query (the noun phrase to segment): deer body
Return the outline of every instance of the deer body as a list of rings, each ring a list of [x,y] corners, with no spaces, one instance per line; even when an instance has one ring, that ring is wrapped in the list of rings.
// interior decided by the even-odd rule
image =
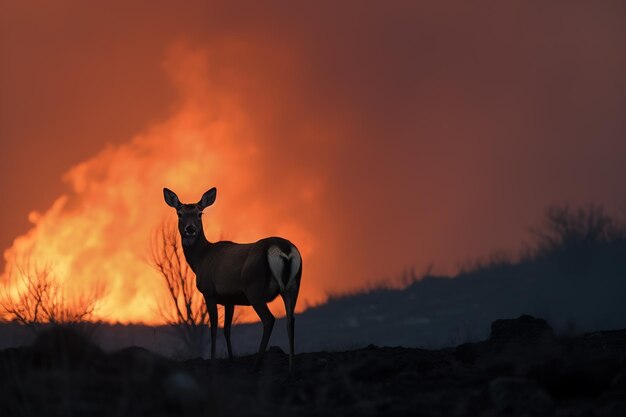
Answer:
[[[268,258],[268,252],[271,247],[277,247],[283,253],[288,254],[295,246],[288,240],[276,237],[269,237],[253,243],[239,244],[227,241],[208,243],[196,251],[184,248],[186,259],[192,269],[196,274],[196,284],[199,291],[205,296],[216,300],[217,304],[224,305],[232,304],[237,305],[252,305],[250,299],[261,299],[266,303],[274,300],[280,293],[280,284],[272,272]]]
[[[240,244],[227,241],[211,243],[205,238],[201,218],[202,210],[214,202],[216,195],[216,188],[207,191],[198,204],[182,204],[171,190],[164,189],[165,202],[177,210],[179,217],[179,229],[183,243],[183,250],[187,262],[196,275],[196,284],[198,289],[204,296],[211,323],[211,358],[215,359],[215,351],[217,324],[217,304],[223,305],[225,310],[224,329],[229,358],[233,358],[230,337],[230,329],[235,305],[251,305],[259,316],[263,325],[263,333],[257,359],[257,367],[267,347],[275,319],[266,305],[280,294],[285,304],[289,342],[289,369],[293,369],[294,345],[294,312],[298,294],[302,270],[302,259],[296,247],[288,240],[278,237],[269,237],[253,243]]]

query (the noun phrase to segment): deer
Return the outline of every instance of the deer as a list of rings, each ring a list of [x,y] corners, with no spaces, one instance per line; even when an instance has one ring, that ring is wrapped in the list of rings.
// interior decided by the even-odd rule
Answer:
[[[195,204],[182,204],[175,193],[167,188],[163,189],[165,203],[177,211],[179,228],[185,260],[196,276],[196,286],[204,298],[209,316],[211,339],[211,361],[215,359],[218,321],[217,304],[224,306],[224,321],[223,330],[227,346],[229,360],[233,361],[233,356],[230,335],[235,306],[252,306],[262,323],[263,331],[258,353],[255,362],[255,369],[258,370],[273,329],[275,318],[267,305],[280,294],[284,302],[289,343],[289,373],[294,371],[294,313],[299,291],[302,272],[302,257],[296,246],[288,240],[280,237],[267,237],[252,243],[236,243],[229,241],[209,242],[205,236],[202,219],[203,211],[216,201],[217,189],[213,187],[202,195],[201,199]]]

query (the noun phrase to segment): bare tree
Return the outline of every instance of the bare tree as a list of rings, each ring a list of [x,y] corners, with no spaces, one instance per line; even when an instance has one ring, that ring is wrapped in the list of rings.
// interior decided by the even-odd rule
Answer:
[[[28,326],[36,332],[42,324],[75,324],[91,320],[97,308],[104,291],[102,287],[98,286],[91,291],[83,293],[73,297],[68,297],[59,279],[54,275],[52,267],[48,264],[42,266],[34,264],[28,255],[11,270],[8,276],[8,281],[4,283],[0,297],[0,307],[5,317]]]
[[[159,312],[164,321],[174,329],[177,336],[182,343],[186,354],[194,357],[201,356],[209,340],[209,318],[207,309],[201,293],[196,289],[195,275],[185,260],[176,229],[172,226],[162,223],[155,231],[152,238],[150,255],[152,264],[156,268],[167,291],[168,296],[167,301],[159,303]]]

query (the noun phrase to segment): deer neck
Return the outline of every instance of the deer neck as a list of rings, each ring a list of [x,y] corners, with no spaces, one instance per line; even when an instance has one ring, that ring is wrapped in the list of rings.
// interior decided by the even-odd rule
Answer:
[[[187,262],[195,274],[200,266],[203,259],[208,252],[212,244],[207,240],[205,236],[202,230],[192,245],[183,246],[183,251]]]

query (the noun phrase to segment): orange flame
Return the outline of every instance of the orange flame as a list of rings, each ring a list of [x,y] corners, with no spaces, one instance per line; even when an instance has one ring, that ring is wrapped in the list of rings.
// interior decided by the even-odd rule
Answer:
[[[158,302],[166,296],[158,274],[150,265],[148,253],[152,231],[164,218],[175,220],[175,215],[163,201],[161,189],[165,186],[176,191],[183,202],[197,201],[203,192],[213,186],[218,187],[218,200],[205,216],[205,233],[211,241],[224,237],[236,241],[253,241],[269,235],[283,235],[298,245],[306,261],[315,251],[315,243],[306,219],[315,208],[317,197],[322,191],[322,181],[317,177],[294,171],[276,178],[267,165],[279,163],[271,149],[264,149],[252,130],[247,116],[237,107],[237,96],[220,90],[211,79],[210,60],[206,53],[178,44],[170,52],[164,65],[180,94],[180,99],[170,118],[148,128],[125,144],[108,147],[95,156],[71,168],[63,178],[70,186],[70,192],[57,198],[53,205],[43,213],[33,212],[28,216],[33,225],[26,234],[16,239],[11,247],[5,251],[6,267],[3,278],[27,254],[38,263],[53,265],[67,292],[74,295],[104,282],[107,289],[95,318],[108,321],[159,323]],[[324,297],[320,291],[304,284],[300,305],[318,302]],[[254,315],[245,315],[243,320],[255,320]]]

